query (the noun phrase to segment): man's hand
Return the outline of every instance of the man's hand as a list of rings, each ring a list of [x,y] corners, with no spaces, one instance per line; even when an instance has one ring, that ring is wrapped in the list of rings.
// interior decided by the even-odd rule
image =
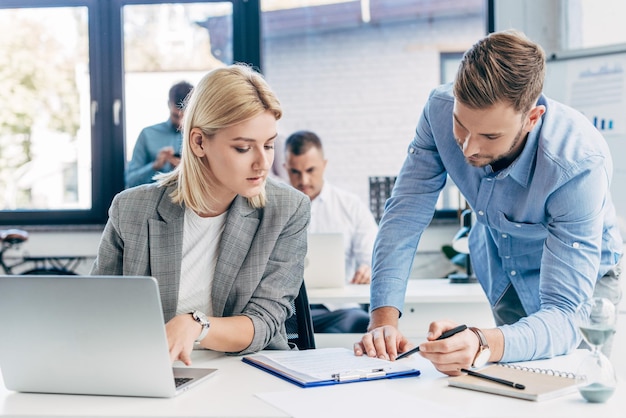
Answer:
[[[190,314],[182,314],[174,317],[165,325],[170,355],[171,362],[178,360],[183,362],[187,366],[191,365],[191,360],[190,355],[194,345],[195,340],[201,334],[202,328],[200,324],[194,320]]]
[[[478,337],[469,329],[456,334],[451,337],[440,340],[436,340],[444,332],[459,325],[450,321],[437,321],[430,324],[429,331],[427,338],[428,341],[421,344],[419,353],[425,358],[432,362],[436,369],[450,376],[461,375],[460,369],[463,368],[469,369],[475,357],[479,347]]]
[[[177,157],[175,154],[167,161],[172,165],[172,167],[176,168],[180,163],[181,159],[178,155]]]
[[[166,147],[163,147],[159,152],[152,166],[155,171],[162,169],[165,164],[175,158],[179,160],[179,158],[174,156],[174,148],[170,146]]]
[[[364,355],[385,359],[394,360],[400,352],[403,352],[413,347],[408,341],[398,330],[398,324],[399,312],[396,308],[390,307],[382,307],[374,310],[371,314],[371,318],[368,332],[363,336],[359,342],[355,343],[353,348],[355,355],[359,356]]]
[[[356,270],[354,275],[351,281],[352,284],[369,284],[371,279],[371,268],[367,265],[362,265]]]
[[[404,337],[396,327],[389,325],[385,325],[380,327],[372,329],[365,334],[360,341],[354,344],[354,352],[356,356],[366,355],[370,357],[375,357],[387,360],[395,360],[398,354],[412,348],[412,344]]]

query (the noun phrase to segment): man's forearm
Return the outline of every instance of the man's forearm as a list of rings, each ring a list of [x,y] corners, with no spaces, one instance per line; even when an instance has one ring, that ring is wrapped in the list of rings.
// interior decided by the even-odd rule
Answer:
[[[391,325],[398,328],[399,312],[396,308],[392,307],[381,307],[371,312],[371,316],[370,323],[368,329],[369,330],[380,327],[386,325]]]

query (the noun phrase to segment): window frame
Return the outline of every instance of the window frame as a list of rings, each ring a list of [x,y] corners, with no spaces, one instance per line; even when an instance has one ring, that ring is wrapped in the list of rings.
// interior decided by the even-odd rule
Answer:
[[[123,39],[121,10],[125,5],[146,4],[229,2],[233,4],[233,58],[235,62],[246,62],[261,71],[260,0],[255,0],[3,0],[0,9],[67,7],[88,7],[89,70],[91,103],[97,109],[91,120],[92,205],[90,209],[78,210],[0,210],[0,225],[19,226],[102,225],[108,220],[108,208],[114,196],[124,189],[125,157],[123,77]]]

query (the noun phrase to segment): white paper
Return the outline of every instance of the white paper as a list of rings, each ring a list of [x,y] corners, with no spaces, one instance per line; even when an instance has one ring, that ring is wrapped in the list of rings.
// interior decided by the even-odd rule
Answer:
[[[252,358],[258,358],[262,363],[271,364],[282,371],[289,370],[293,372],[289,375],[300,377],[304,381],[317,381],[332,380],[338,374],[343,376],[360,375],[365,378],[378,372],[386,374],[413,369],[410,365],[402,361],[395,362],[364,356],[355,356],[352,350],[344,348],[325,348],[316,350],[296,351],[273,351],[247,357]]]
[[[256,394],[256,396],[293,417],[298,418],[371,417],[395,417],[404,416],[450,418],[458,418],[466,416],[462,411],[424,400],[374,384],[366,384],[362,385],[338,385],[278,392]]]

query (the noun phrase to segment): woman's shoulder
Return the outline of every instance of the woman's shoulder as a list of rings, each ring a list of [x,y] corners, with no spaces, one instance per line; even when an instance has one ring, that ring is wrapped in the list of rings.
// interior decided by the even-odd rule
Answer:
[[[152,214],[160,207],[165,197],[167,197],[171,191],[169,187],[162,187],[155,183],[151,183],[130,188],[123,191],[116,195],[114,199],[113,206],[117,206],[121,212],[128,213],[135,213],[138,217],[139,213]]]
[[[283,182],[269,178],[268,177],[266,185],[266,193],[267,199],[266,208],[271,207],[287,207],[292,208],[301,206],[303,204],[310,204],[308,196],[291,186]]]
[[[151,183],[149,184],[145,184],[126,189],[119,193],[116,197],[118,200],[146,202],[151,200],[156,201],[160,200],[162,196],[166,191],[166,188],[160,186],[156,183]]]
[[[279,180],[276,180],[272,178],[268,178],[266,181],[266,192],[267,196],[284,196],[298,201],[304,198],[309,198],[301,192],[290,185]]]

